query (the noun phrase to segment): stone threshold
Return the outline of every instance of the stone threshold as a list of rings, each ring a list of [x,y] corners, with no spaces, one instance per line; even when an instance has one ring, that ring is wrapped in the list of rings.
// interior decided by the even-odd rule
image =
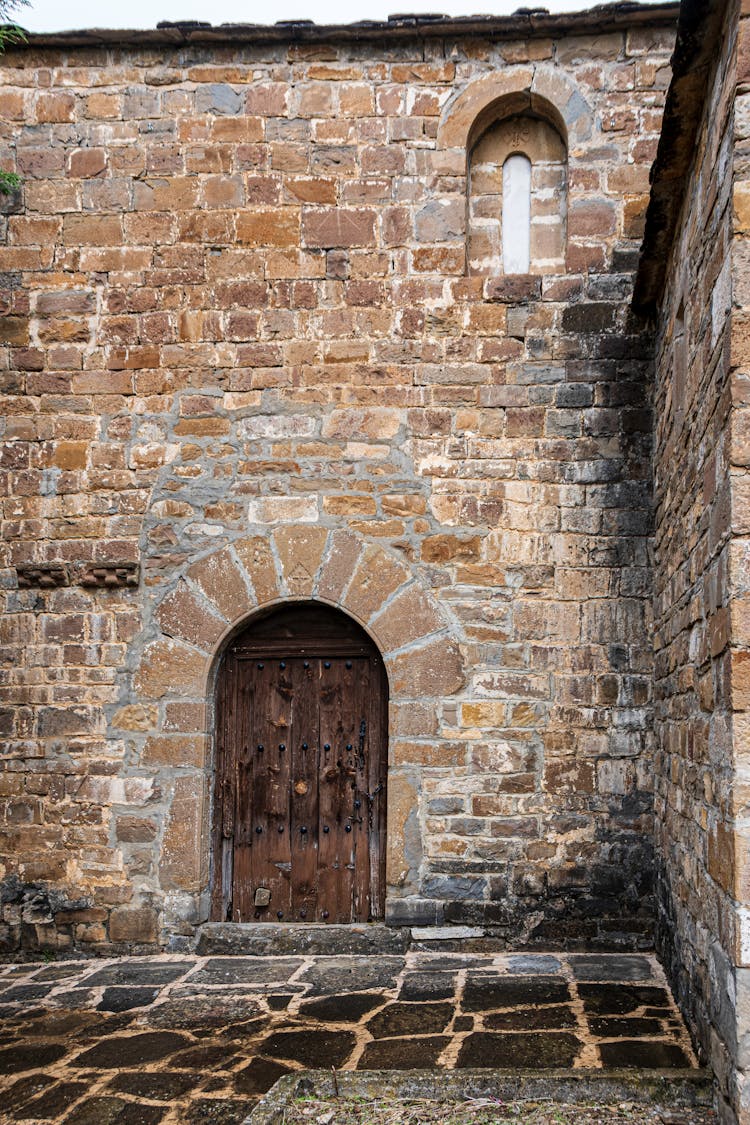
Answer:
[[[198,929],[196,949],[198,955],[270,956],[277,955],[377,955],[406,953],[412,945],[411,929],[405,927],[396,928],[380,923],[354,924],[343,925],[320,923],[206,923]]]
[[[547,1100],[564,1104],[612,1103],[625,1101],[660,1105],[671,1108],[710,1107],[713,1101],[713,1082],[710,1072],[704,1069],[646,1069],[637,1071],[622,1069],[554,1069],[545,1071],[513,1069],[477,1069],[452,1071],[436,1070],[398,1070],[352,1071],[303,1070],[281,1077],[245,1119],[242,1125],[280,1125],[290,1104],[297,1098],[308,1097],[340,1103],[357,1099],[381,1099],[398,1100],[434,1098],[458,1103],[470,1098],[492,1098],[507,1102]]]
[[[493,932],[491,928],[460,925],[448,926],[394,926],[384,922],[344,924],[310,923],[224,923],[205,923],[197,929],[194,952],[202,956],[263,956],[286,955],[315,956],[399,954],[410,952],[445,952],[485,954],[519,951],[505,936]],[[614,941],[611,946],[597,945],[596,953],[628,954],[633,952]],[[591,951],[590,943],[582,943],[578,952]],[[544,949],[526,948],[527,952],[547,952],[546,945]],[[575,944],[566,952],[577,951]]]

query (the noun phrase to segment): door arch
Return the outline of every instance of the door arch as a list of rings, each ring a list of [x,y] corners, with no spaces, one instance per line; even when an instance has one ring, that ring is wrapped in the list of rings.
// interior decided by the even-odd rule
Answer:
[[[383,917],[387,752],[388,684],[384,664],[374,643],[359,625],[341,611],[318,603],[297,603],[276,608],[257,618],[228,644],[219,669],[216,702],[216,750],[213,805],[211,918],[216,921],[365,922]]]

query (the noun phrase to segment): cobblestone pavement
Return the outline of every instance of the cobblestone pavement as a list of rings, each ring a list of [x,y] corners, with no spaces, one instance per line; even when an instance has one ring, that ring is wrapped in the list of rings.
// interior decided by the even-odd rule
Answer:
[[[231,1125],[242,1121],[260,1095],[287,1071],[311,1066],[350,1069],[492,1067],[691,1067],[697,1063],[657,959],[644,955],[457,954],[412,952],[399,956],[162,957],[0,966],[0,1119],[13,1123],[65,1121],[66,1125],[145,1125],[204,1122]]]

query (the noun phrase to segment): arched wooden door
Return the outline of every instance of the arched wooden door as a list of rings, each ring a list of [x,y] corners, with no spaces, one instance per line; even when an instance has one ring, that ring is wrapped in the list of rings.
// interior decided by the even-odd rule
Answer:
[[[250,626],[229,645],[218,676],[216,762],[214,785],[212,919],[233,921],[360,922],[383,917],[388,688],[384,664],[373,643],[358,625],[339,611],[320,605],[303,603],[273,611]]]

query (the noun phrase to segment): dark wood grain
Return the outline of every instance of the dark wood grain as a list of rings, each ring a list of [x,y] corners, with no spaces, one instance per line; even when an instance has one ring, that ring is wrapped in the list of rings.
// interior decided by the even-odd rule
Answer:
[[[212,919],[239,921],[366,921],[383,917],[383,894],[388,691],[384,665],[373,643],[351,619],[325,606],[285,607],[255,623],[230,645],[221,667],[217,691],[217,726],[214,794]],[[258,903],[258,892],[271,901]]]

